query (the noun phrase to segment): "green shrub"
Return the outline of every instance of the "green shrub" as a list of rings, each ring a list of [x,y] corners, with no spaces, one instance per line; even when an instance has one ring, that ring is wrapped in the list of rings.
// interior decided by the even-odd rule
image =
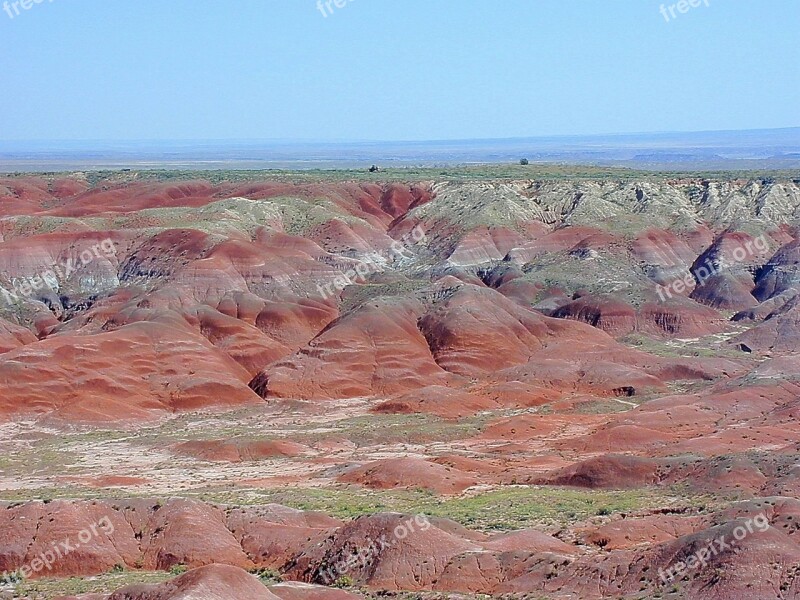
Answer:
[[[177,576],[187,572],[187,567],[183,564],[176,564],[169,568],[169,573],[174,576]]]
[[[280,573],[272,569],[266,568],[258,568],[250,571],[250,573],[260,579],[265,584],[281,583],[283,579]]]
[[[339,588],[341,589],[353,587],[355,583],[352,577],[346,575],[342,575],[334,582],[333,587]]]

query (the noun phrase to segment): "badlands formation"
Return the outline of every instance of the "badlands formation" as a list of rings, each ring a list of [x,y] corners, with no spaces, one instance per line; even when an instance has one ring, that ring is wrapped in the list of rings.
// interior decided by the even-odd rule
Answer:
[[[588,177],[536,179],[339,180],[284,176],[168,179],[150,173],[8,177],[0,185],[0,598],[78,598],[98,600],[343,600],[413,592],[420,597],[499,595],[554,599],[786,599],[800,597],[800,287],[800,181],[788,178]]]

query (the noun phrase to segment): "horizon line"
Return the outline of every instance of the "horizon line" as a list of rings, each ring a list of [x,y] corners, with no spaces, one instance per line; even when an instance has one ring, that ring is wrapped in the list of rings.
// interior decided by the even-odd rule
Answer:
[[[393,139],[324,139],[302,138],[119,138],[112,139],[94,138],[15,139],[0,139],[0,144],[25,144],[74,143],[128,144],[135,143],[194,143],[240,143],[327,144],[331,145],[347,144],[440,143],[511,141],[566,139],[582,139],[616,137],[683,135],[702,134],[729,134],[763,132],[790,132],[796,129],[800,134],[800,125],[793,126],[770,128],[728,129],[708,130],[677,130],[575,134],[564,134],[496,137],[459,138]]]

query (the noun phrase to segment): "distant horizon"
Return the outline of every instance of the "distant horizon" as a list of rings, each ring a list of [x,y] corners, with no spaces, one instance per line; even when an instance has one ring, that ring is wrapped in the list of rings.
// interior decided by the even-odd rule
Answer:
[[[616,166],[654,170],[689,169],[745,170],[755,168],[771,170],[800,169],[800,127],[770,129],[608,134],[441,140],[372,141],[260,140],[98,140],[0,141],[0,172],[28,172],[80,170],[147,169],[195,170],[214,169],[246,170],[279,169],[289,170],[365,168],[377,163],[385,167],[425,167],[445,165],[508,164],[526,160],[532,164],[558,164]]]
[[[160,143],[227,143],[258,144],[263,143],[302,144],[395,144],[474,142],[494,142],[562,139],[580,139],[682,135],[755,133],[760,132],[786,132],[797,131],[800,135],[800,125],[783,127],[766,128],[687,130],[641,131],[576,134],[533,135],[502,137],[401,139],[367,139],[279,138],[123,138],[116,139],[64,138],[42,139],[0,139],[0,144],[99,143],[103,144]]]

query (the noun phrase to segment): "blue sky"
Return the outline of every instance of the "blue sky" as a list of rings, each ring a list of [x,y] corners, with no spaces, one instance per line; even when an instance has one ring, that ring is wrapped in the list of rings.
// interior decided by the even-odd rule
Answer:
[[[800,126],[800,1],[791,0],[708,0],[666,21],[657,0],[352,0],[325,17],[313,0],[46,0],[16,14],[0,11],[0,140],[78,139],[241,139],[408,140],[518,137],[544,135],[765,128]]]

